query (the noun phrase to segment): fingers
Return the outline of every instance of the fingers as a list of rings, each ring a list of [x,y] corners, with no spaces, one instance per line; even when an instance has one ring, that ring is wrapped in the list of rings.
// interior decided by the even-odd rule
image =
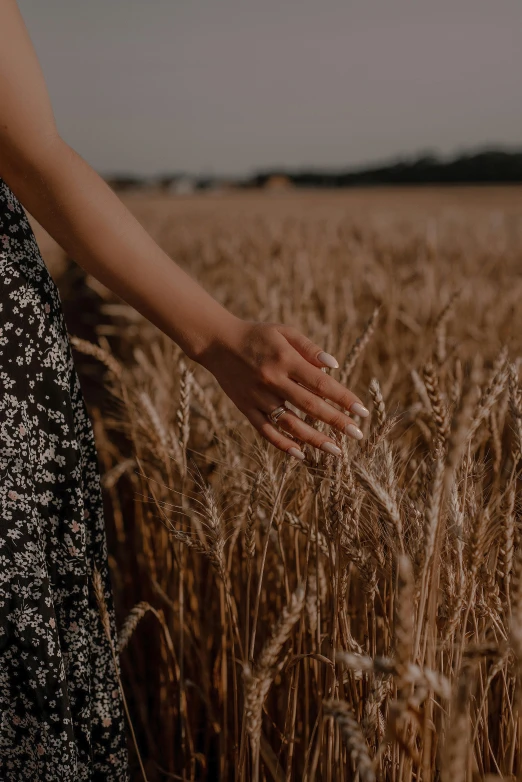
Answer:
[[[289,410],[279,418],[278,424],[281,428],[300,440],[331,455],[342,456],[342,451],[331,438],[329,438],[304,422],[301,418]]]
[[[267,419],[265,414],[257,410],[250,415],[250,420],[253,425],[261,435],[277,448],[302,461],[305,459],[305,455],[296,444],[293,440],[283,434]]]
[[[292,346],[310,363],[317,367],[339,368],[339,364],[333,355],[327,353],[320,347],[296,329],[292,327],[282,325],[278,329]]]
[[[305,459],[305,455],[294,440],[285,436],[285,431],[299,440],[334,456],[342,456],[342,451],[333,440],[307,424],[290,410],[280,417],[277,426],[284,430],[283,433],[271,423],[263,412],[256,410],[250,417],[251,422],[264,438],[276,447],[301,461]]]
[[[340,455],[341,451],[335,442],[306,423],[299,416],[289,410],[274,425],[266,415],[278,407],[284,399],[313,419],[320,420],[356,440],[363,439],[363,433],[347,412],[364,418],[370,415],[360,398],[324,371],[325,367],[338,368],[337,360],[297,330],[282,324],[270,324],[260,332],[261,347],[268,345],[272,350],[257,350],[253,364],[257,377],[256,393],[249,400],[249,420],[265,439],[279,449],[301,460],[306,457],[291,437],[332,454]]]
[[[367,417],[369,412],[360,399],[332,377],[318,370],[323,367],[334,368],[340,367],[337,360],[300,332],[292,327],[282,325],[277,328],[292,346],[300,353],[307,363],[302,362],[290,375],[292,379],[308,388],[315,394],[339,404],[342,408],[362,417]],[[315,368],[309,367],[310,363]]]
[[[318,396],[295,382],[289,380],[281,390],[281,394],[296,407],[314,418],[323,421],[351,437],[358,440],[363,439],[363,434],[352,419],[343,412],[335,408],[322,398],[322,394]],[[359,399],[352,394],[345,389],[345,392],[351,395],[351,399]],[[329,377],[322,373],[323,377]]]
[[[289,372],[289,377],[296,382],[310,390],[313,394],[336,403],[345,410],[348,410],[361,417],[365,417],[369,416],[369,412],[363,404],[361,399],[332,377],[321,370],[305,365],[303,361],[303,365]]]

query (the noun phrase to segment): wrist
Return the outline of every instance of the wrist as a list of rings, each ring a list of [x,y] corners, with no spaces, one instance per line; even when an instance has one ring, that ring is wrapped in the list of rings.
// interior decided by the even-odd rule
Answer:
[[[185,350],[188,357],[211,371],[216,360],[224,347],[229,348],[238,340],[244,321],[223,308],[218,317],[211,322],[206,329],[199,330],[189,346]]]

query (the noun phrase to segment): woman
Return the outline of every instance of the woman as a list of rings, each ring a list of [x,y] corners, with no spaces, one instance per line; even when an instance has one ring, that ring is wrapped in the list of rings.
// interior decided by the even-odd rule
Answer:
[[[221,306],[163,252],[98,175],[59,137],[40,68],[15,0],[0,0],[0,527],[0,779],[6,782],[54,780],[121,782],[129,777],[124,718],[114,661],[98,613],[93,587],[94,568],[100,572],[113,633],[115,628],[97,459],[93,433],[74,365],[58,292],[41,256],[21,203],[77,262],[179,344],[190,358],[206,367],[258,432],[277,448],[298,459],[305,459],[299,441],[339,456],[340,450],[331,438],[318,432],[285,407],[285,401],[358,440],[363,436],[353,420],[326,400],[360,416],[369,415],[359,399],[320,368],[338,366],[336,360],[298,331],[283,325],[242,321]]]

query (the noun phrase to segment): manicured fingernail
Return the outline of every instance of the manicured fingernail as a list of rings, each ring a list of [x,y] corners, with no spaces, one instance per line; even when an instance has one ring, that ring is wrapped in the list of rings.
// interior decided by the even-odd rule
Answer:
[[[338,456],[342,455],[342,450],[338,446],[333,443],[329,442],[324,442],[320,447],[320,449],[328,453],[333,455]]]
[[[305,454],[301,451],[294,447],[292,447],[288,449],[288,453],[301,461],[305,459]]]
[[[369,410],[366,408],[361,404],[356,402],[357,403],[352,404],[351,408],[350,409],[353,413],[360,416],[361,417],[368,417],[369,415]]]
[[[364,435],[362,431],[357,427],[353,424],[347,425],[345,430],[346,434],[358,440],[362,439]]]
[[[325,366],[330,368],[335,369],[339,367],[337,360],[330,354],[322,351],[317,355],[317,359]]]

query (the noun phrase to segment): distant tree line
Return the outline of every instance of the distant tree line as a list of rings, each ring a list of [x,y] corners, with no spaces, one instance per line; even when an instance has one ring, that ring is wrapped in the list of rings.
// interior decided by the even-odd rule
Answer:
[[[474,184],[511,183],[522,183],[522,152],[510,152],[493,150],[461,156],[448,161],[441,160],[434,156],[425,156],[409,161],[403,160],[388,164],[354,170],[338,171],[324,171],[312,169],[297,171],[277,170],[258,172],[246,185],[262,187],[275,176],[284,175],[295,187],[331,187],[336,188],[354,186],[424,184],[454,184],[467,183]]]
[[[260,171],[250,177],[242,179],[222,177],[196,177],[182,173],[165,174],[151,178],[142,178],[132,175],[120,174],[105,177],[109,184],[117,189],[152,187],[179,192],[185,192],[223,187],[246,188],[262,188],[274,182],[283,180],[291,187],[314,187],[341,188],[355,186],[398,185],[469,184],[522,183],[522,151],[493,150],[461,155],[450,160],[443,160],[433,155],[426,155],[413,159],[396,161],[386,164],[361,167],[357,169],[323,170],[313,168],[297,170],[280,168]]]

